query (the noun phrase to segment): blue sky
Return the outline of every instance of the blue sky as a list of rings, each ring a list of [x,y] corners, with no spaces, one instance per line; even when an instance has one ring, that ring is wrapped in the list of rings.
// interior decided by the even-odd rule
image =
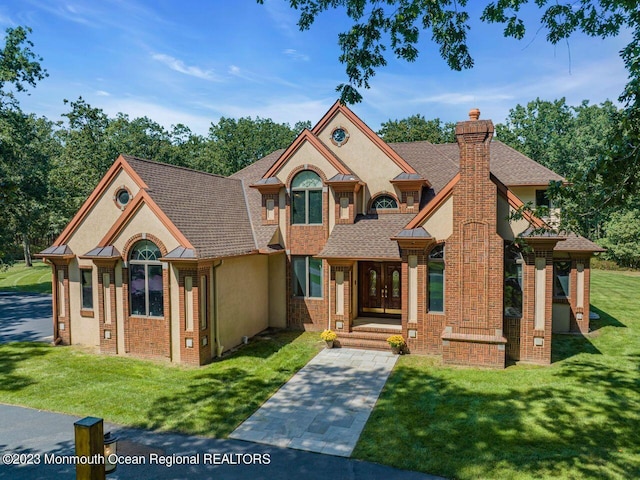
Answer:
[[[68,109],[62,99],[76,100],[79,96],[113,116],[119,111],[137,117],[145,115],[167,127],[182,122],[198,133],[206,134],[210,124],[222,117],[258,116],[292,124],[299,120],[318,121],[337,98],[335,86],[347,79],[338,58],[337,34],[349,26],[341,11],[323,13],[309,31],[300,32],[296,25],[298,16],[285,0],[266,0],[263,6],[252,0],[177,1],[173,0],[5,0],[0,6],[0,29],[24,24],[34,29],[31,38],[50,76],[20,99],[23,110],[56,119]],[[629,33],[605,40],[576,35],[568,44],[550,45],[533,22],[524,41],[503,38],[501,26],[483,24],[479,20],[481,1],[471,0],[472,27],[468,39],[476,67],[462,72],[451,72],[425,31],[421,38],[419,59],[412,64],[390,57],[388,66],[378,71],[369,90],[362,90],[364,101],[351,108],[376,131],[382,122],[416,114],[448,121],[466,120],[469,108],[479,107],[483,117],[502,123],[512,107],[539,97],[550,101],[563,96],[574,105],[586,99],[593,103],[617,99],[628,77],[617,52],[631,39]]]

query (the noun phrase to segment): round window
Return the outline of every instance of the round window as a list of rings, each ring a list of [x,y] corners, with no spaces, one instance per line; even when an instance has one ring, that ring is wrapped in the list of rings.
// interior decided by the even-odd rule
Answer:
[[[331,134],[331,139],[332,141],[335,145],[340,146],[344,144],[348,140],[349,136],[348,132],[342,127],[338,127],[333,130]]]
[[[124,189],[120,189],[117,193],[116,196],[116,200],[119,206],[124,207],[129,203],[130,199],[130,194],[128,190]]]

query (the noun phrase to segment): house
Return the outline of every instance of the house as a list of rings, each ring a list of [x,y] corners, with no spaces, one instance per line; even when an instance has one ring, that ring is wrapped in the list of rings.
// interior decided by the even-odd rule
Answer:
[[[441,354],[444,363],[503,368],[507,359],[543,364],[551,362],[552,332],[589,332],[590,257],[601,248],[574,233],[556,233],[529,212],[517,220],[510,214],[528,202],[545,202],[544,191],[551,181],[564,181],[560,176],[493,138],[493,122],[480,119],[477,109],[456,126],[457,144],[437,145],[426,142],[387,144],[348,108],[337,101],[312,130],[304,130],[286,150],[276,151],[228,178],[121,155],[52,246],[41,253],[53,268],[54,339],[63,344],[89,344],[106,353],[170,359],[174,362],[202,365],[269,327],[336,331],[341,346],[386,348],[385,339],[394,332],[405,336],[410,353]],[[517,237],[526,240],[526,249],[518,245]]]

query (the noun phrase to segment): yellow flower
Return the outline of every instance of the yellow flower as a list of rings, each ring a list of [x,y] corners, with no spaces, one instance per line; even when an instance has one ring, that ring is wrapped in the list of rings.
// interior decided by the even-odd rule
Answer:
[[[322,340],[327,341],[333,341],[337,338],[337,334],[331,330],[327,329],[325,329],[320,335]]]

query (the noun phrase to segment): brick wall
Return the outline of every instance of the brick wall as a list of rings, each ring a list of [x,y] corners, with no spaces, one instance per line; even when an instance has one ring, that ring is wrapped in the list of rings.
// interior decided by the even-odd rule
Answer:
[[[504,343],[498,343],[503,333],[503,241],[497,233],[497,188],[490,179],[489,163],[490,143],[493,133],[493,124],[489,121],[469,121],[457,123],[456,135],[460,151],[460,180],[453,189],[453,232],[446,244],[446,290],[445,301],[446,317],[442,351],[444,363],[504,367],[505,357]]]

